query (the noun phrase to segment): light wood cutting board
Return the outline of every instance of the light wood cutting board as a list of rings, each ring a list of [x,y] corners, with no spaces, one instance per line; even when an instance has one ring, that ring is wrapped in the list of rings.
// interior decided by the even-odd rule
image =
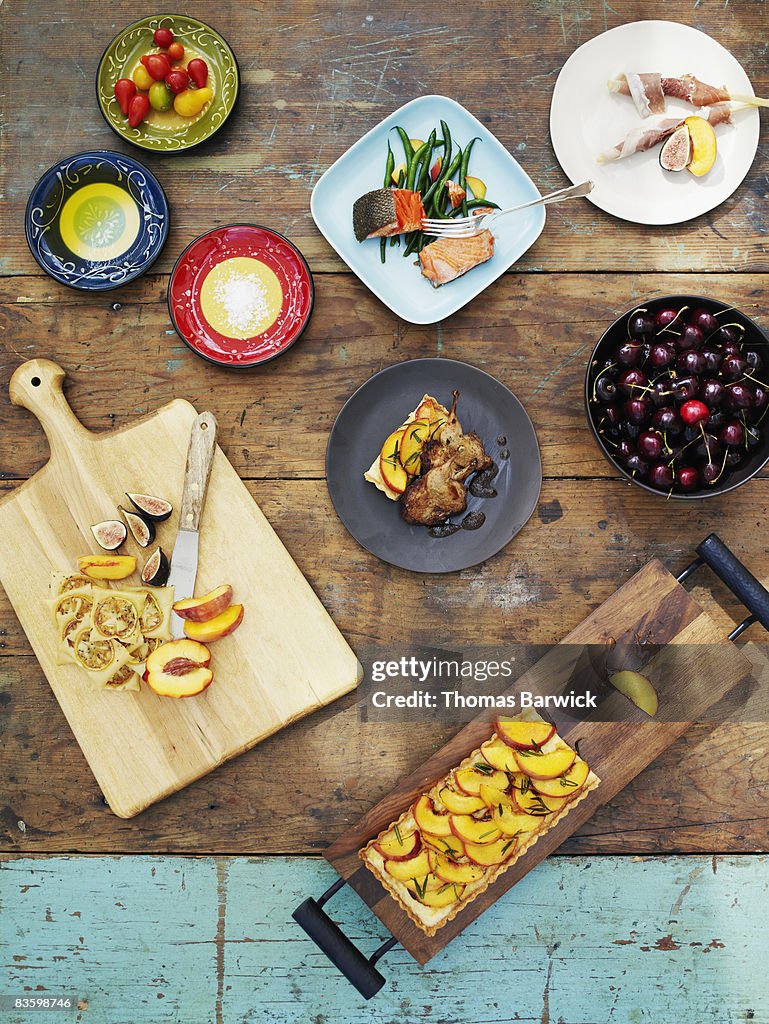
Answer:
[[[56,665],[56,633],[45,603],[51,570],[76,570],[77,556],[100,551],[89,528],[93,523],[118,517],[117,504],[127,504],[124,491],[158,494],[175,504],[173,517],[158,526],[157,540],[169,556],[173,547],[191,425],[197,413],[190,403],[177,399],[128,428],[99,434],[88,432],[76,418],[62,393],[63,369],[49,360],[32,360],[17,368],[9,387],[12,402],[33,412],[44,428],[51,449],[50,462],[0,503],[0,580],[76,738],[114,814],[128,819],[292,722],[354,689],[363,673],[354,654],[220,449],[216,450],[201,528],[197,594],[229,581],[236,601],[245,604],[244,622],[235,633],[211,645],[214,683],[199,696],[180,700],[158,697],[144,685],[139,693],[116,693],[94,688],[79,667]],[[137,574],[124,582],[139,586],[138,574],[147,554],[129,540],[121,550],[138,556]]]

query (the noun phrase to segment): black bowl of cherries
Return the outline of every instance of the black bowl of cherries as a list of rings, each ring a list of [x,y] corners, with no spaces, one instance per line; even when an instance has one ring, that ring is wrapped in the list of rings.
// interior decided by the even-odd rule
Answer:
[[[635,484],[673,499],[697,499],[731,491],[756,475],[769,460],[769,339],[753,321],[738,310],[715,300],[691,296],[666,296],[649,301],[621,315],[604,334],[593,351],[586,378],[585,399],[588,422],[607,460]]]

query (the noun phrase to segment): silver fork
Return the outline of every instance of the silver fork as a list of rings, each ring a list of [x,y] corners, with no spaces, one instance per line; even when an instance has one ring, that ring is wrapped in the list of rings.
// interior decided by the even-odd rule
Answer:
[[[591,180],[556,191],[523,204],[511,208],[455,219],[438,219],[422,218],[421,227],[425,233],[438,238],[464,238],[471,237],[490,227],[493,222],[511,213],[518,212],[532,207],[563,202],[573,198],[584,197],[592,191],[594,184]]]

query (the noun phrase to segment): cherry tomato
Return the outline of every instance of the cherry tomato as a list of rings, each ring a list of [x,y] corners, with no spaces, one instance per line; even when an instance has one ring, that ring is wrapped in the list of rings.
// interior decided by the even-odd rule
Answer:
[[[141,61],[151,77],[155,80],[163,80],[171,69],[171,65],[166,54],[151,53],[141,57]]]
[[[150,103],[148,97],[142,93],[138,93],[131,99],[128,110],[128,119],[130,127],[137,127],[145,118],[149,112],[150,108]]]
[[[206,84],[208,77],[208,67],[205,61],[199,58],[195,58],[188,63],[187,68],[190,77],[198,88],[203,88]]]
[[[182,60],[184,55],[184,46],[178,42],[172,42],[168,49],[168,55],[169,59],[176,62]]]
[[[167,48],[173,44],[174,40],[174,35],[171,29],[167,28],[158,28],[154,33],[154,42],[158,47]]]
[[[132,97],[136,94],[137,88],[135,83],[132,79],[122,78],[115,83],[114,90],[116,98],[124,115],[128,115],[129,104]]]
[[[189,77],[186,69],[173,68],[166,77],[165,81],[172,93],[177,94],[182,92],[189,87]]]
[[[173,102],[173,94],[167,86],[165,82],[157,81],[150,87],[149,94],[149,100],[152,108],[158,111],[163,111],[170,110]]]
[[[149,89],[154,79],[149,74],[143,64],[141,64],[133,71],[132,78],[137,88],[145,91]]]

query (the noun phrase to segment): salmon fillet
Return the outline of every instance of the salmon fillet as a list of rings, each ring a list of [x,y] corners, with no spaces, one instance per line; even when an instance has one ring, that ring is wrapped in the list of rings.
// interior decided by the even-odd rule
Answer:
[[[418,192],[405,189],[386,189],[382,188],[367,193],[356,200],[353,206],[353,225],[355,234],[358,241],[376,237],[384,237],[419,230],[425,214],[421,196]]]
[[[422,273],[436,288],[457,278],[492,257],[494,252],[494,238],[490,231],[484,230],[477,235],[467,238],[446,238],[438,239],[422,249],[419,255]]]

